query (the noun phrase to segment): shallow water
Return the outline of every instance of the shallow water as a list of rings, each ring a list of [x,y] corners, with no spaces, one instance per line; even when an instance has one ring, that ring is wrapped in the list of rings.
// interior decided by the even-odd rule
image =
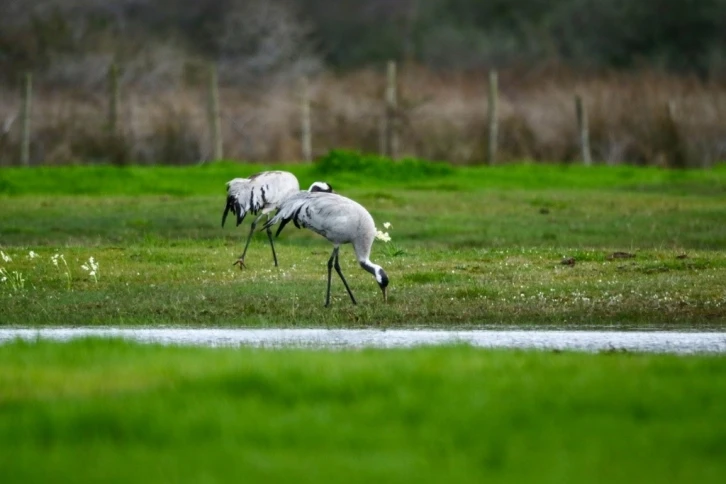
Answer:
[[[624,350],[638,352],[677,353],[726,353],[726,332],[656,332],[524,330],[463,330],[459,331],[433,330],[320,329],[208,329],[168,328],[44,328],[40,329],[0,329],[0,343],[19,338],[30,340],[38,338],[63,341],[86,336],[122,338],[147,343],[217,347],[231,347],[244,346],[274,348],[289,347],[322,348],[401,348],[417,346],[465,343],[476,347],[590,351]]]

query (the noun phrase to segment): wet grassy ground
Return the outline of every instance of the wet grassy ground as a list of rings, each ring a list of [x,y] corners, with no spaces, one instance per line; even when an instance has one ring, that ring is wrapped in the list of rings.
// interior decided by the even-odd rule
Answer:
[[[0,260],[7,277],[0,285],[0,325],[58,325],[331,326],[411,326],[530,325],[608,327],[725,328],[726,317],[726,170],[670,171],[649,168],[532,166],[448,169],[433,175],[414,164],[376,178],[375,173],[322,172],[314,166],[291,166],[304,186],[319,178],[368,207],[379,226],[390,221],[391,243],[375,243],[371,259],[385,267],[391,279],[389,304],[384,304],[372,276],[359,269],[349,245],[341,250],[341,265],[360,304],[352,306],[338,278],[334,279],[332,308],[323,308],[330,243],[315,234],[287,227],[277,244],[280,267],[274,269],[265,235],[257,234],[247,255],[248,269],[242,272],[230,266],[240,253],[249,222],[243,227],[219,227],[224,201],[224,182],[235,176],[245,176],[263,167],[223,164],[203,167],[114,169],[103,167],[0,171],[0,249],[12,260]],[[99,264],[95,279],[83,267],[91,256]],[[627,258],[611,257],[620,252],[635,256]]]
[[[192,168],[73,168],[0,171],[0,266],[6,271],[0,284],[0,325],[413,326],[430,323],[446,326],[489,325],[706,327],[723,329],[726,323],[726,170],[680,172],[631,168],[528,166],[446,170],[435,175],[413,164],[376,173],[322,172],[308,166],[290,166],[304,185],[321,178],[368,207],[379,225],[390,221],[391,244],[375,243],[373,257],[391,275],[390,302],[384,305],[372,277],[357,268],[349,246],[342,250],[341,262],[360,304],[354,308],[336,279],[332,308],[322,308],[329,244],[317,236],[288,227],[277,245],[281,268],[275,269],[262,234],[251,245],[246,272],[231,268],[248,229],[219,226],[225,181],[261,168],[226,164]],[[4,482],[291,482],[484,482],[723,482],[725,475],[724,357],[473,350],[465,347],[404,350],[327,351],[178,348],[94,340],[66,343],[11,343],[0,347],[0,466]],[[81,266],[99,263],[94,277]],[[615,252],[634,254],[633,258],[608,258]]]
[[[722,482],[726,474],[726,406],[726,387],[714,383],[726,378],[726,360],[722,357],[678,357],[613,353],[593,354],[481,351],[460,347],[386,351],[277,351],[156,347],[111,341],[84,340],[70,343],[12,343],[0,352],[0,467],[7,482],[200,482],[290,482],[369,482],[373,480],[416,482],[479,482],[493,478],[500,482]]]

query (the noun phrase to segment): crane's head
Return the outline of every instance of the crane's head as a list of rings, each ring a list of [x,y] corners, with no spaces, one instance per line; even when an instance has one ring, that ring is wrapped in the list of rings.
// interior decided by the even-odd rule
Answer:
[[[316,181],[309,187],[308,191],[312,193],[313,192],[321,192],[332,193],[333,191],[332,187],[329,183],[320,181]]]
[[[378,265],[373,263],[367,259],[360,261],[360,266],[365,270],[375,276],[376,281],[381,289],[383,294],[384,302],[386,302],[387,298],[386,289],[389,283],[389,279],[386,273],[383,268]]]
[[[377,282],[382,291],[384,300],[385,303],[387,300],[387,296],[386,289],[389,283],[389,279],[385,271],[379,265],[375,270],[374,275]]]

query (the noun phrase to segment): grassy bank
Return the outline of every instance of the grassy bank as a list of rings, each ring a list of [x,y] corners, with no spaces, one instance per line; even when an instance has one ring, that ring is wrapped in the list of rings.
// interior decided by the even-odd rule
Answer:
[[[287,166],[297,173],[303,186],[319,178],[368,207],[379,226],[390,221],[391,243],[375,242],[372,259],[385,267],[391,278],[390,303],[384,306],[373,278],[358,268],[349,245],[342,248],[341,265],[361,304],[353,308],[339,280],[334,280],[333,308],[323,308],[327,261],[332,247],[322,237],[289,226],[277,241],[280,268],[274,269],[266,237],[258,233],[250,248],[246,272],[231,267],[240,252],[249,226],[220,228],[225,181],[265,167],[225,164],[179,169],[86,167],[0,171],[0,249],[13,260],[0,262],[8,276],[0,286],[0,324],[173,324],[249,326],[335,326],[466,325],[470,324],[689,327],[723,327],[726,323],[726,213],[724,209],[726,170],[672,171],[626,167],[574,167],[525,165],[460,169],[410,163],[377,175],[377,170],[323,165]],[[81,267],[92,257],[100,265],[94,277]],[[612,257],[623,251],[632,258]],[[574,265],[560,264],[571,257]]]
[[[302,482],[343,481],[478,482],[490,477],[502,482],[721,482],[726,475],[723,456],[726,434],[723,385],[712,384],[726,377],[726,360],[721,357],[686,357],[641,355],[479,351],[465,347],[387,351],[342,352],[223,350],[145,346],[115,341],[84,340],[68,344],[16,343],[3,346],[0,356],[0,461],[5,480],[20,482],[91,482],[227,481]]]

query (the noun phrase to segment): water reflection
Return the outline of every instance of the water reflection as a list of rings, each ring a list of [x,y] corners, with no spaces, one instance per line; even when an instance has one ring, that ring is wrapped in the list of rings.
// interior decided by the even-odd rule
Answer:
[[[32,340],[38,338],[65,341],[75,338],[91,336],[100,337],[115,337],[150,343],[220,347],[246,346],[272,348],[291,347],[320,348],[400,348],[416,346],[464,343],[477,347],[589,351],[590,352],[616,350],[668,353],[726,353],[726,332],[646,332],[586,331],[479,330],[463,331],[427,330],[316,329],[241,329],[131,328],[45,328],[41,329],[0,329],[0,343],[17,338]]]

